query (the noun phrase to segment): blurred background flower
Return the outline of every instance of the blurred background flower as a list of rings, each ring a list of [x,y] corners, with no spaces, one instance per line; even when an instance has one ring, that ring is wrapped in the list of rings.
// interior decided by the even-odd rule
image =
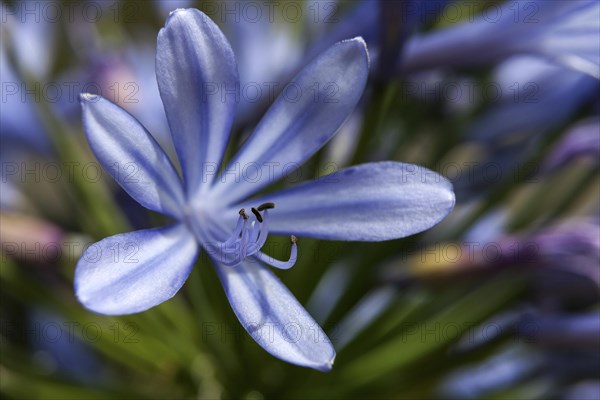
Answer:
[[[0,102],[0,238],[1,244],[0,391],[5,398],[247,398],[525,398],[600,399],[600,180],[597,173],[600,148],[600,3],[596,0],[521,0],[243,1],[106,1],[64,2],[1,1]],[[334,139],[297,171],[300,177],[313,179],[357,163],[385,160],[419,163],[451,180],[458,196],[455,210],[442,224],[417,236],[380,243],[302,240],[296,267],[278,276],[328,334],[338,355],[332,371],[326,374],[283,363],[265,353],[239,325],[207,257],[201,256],[182,291],[171,300],[143,313],[119,317],[96,315],[82,308],[73,294],[74,265],[91,243],[117,233],[164,225],[169,220],[136,204],[110,178],[91,153],[83,133],[78,93],[95,92],[124,107],[150,130],[170,157],[175,155],[155,78],[156,37],[169,12],[178,7],[198,7],[218,24],[232,44],[239,66],[241,92],[228,160],[292,76],[332,43],[361,35],[367,43],[372,64],[365,94]],[[270,236],[266,245],[283,253],[287,239]]]

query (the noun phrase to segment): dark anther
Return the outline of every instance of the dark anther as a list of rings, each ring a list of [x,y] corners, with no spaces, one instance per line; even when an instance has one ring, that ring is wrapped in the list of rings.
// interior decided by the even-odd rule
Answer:
[[[264,203],[258,206],[257,209],[258,211],[262,211],[267,209],[271,209],[275,208],[275,204],[272,202],[266,202],[268,203]]]
[[[263,218],[259,211],[256,209],[255,208],[251,208],[252,213],[254,214],[259,223],[261,223],[263,222]]]
[[[291,236],[290,238],[291,244],[295,244],[297,243],[297,239],[296,236],[292,235]]]
[[[243,217],[243,219],[247,220],[249,217],[246,212],[244,208],[242,208],[241,210],[240,208],[239,215]]]

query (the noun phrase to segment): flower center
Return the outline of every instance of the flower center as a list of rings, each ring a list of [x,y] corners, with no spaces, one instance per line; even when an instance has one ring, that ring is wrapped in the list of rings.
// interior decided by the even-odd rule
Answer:
[[[297,240],[295,236],[291,235],[291,243],[292,245],[289,260],[285,261],[280,261],[268,256],[260,251],[266,242],[269,233],[268,222],[269,210],[275,207],[274,203],[264,203],[255,208],[251,208],[252,217],[242,208],[239,212],[239,217],[235,228],[229,238],[222,242],[218,243],[221,255],[220,260],[223,264],[230,266],[235,266],[239,264],[247,257],[253,256],[267,264],[280,269],[288,269],[294,266],[297,259]]]

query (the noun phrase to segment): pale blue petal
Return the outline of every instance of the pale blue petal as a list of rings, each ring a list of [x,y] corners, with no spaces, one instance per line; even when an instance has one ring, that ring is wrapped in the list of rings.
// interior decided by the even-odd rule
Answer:
[[[596,97],[600,86],[597,80],[585,74],[550,63],[546,60],[531,56],[520,56],[511,58],[500,65],[494,73],[493,80],[501,86],[503,97],[492,107],[481,114],[467,129],[467,136],[481,142],[517,142],[519,139],[508,139],[509,135],[516,137],[533,137],[535,132],[546,132],[554,130],[556,126],[562,124],[587,102]]]
[[[290,363],[323,371],[331,370],[335,356],[335,352],[328,337],[292,294],[270,270],[256,261],[247,260],[236,267],[226,267],[215,261],[214,264],[232,308],[243,326],[259,345],[274,356]]]
[[[183,189],[180,179],[166,154],[154,139],[136,119],[120,107],[97,95],[83,94],[81,100],[83,111],[83,123],[90,147],[104,168],[119,184],[128,194],[146,208],[175,217],[179,217],[183,199]]]
[[[465,129],[467,137],[482,146],[487,156],[487,161],[483,163],[475,163],[467,173],[461,174],[454,182],[456,192],[459,199],[465,196],[479,196],[491,189],[490,180],[509,179],[519,173],[526,160],[539,146],[539,142],[566,122],[586,104],[596,98],[600,86],[600,82],[593,77],[534,56],[517,56],[509,59],[497,67],[492,77],[492,81],[497,83],[503,96],[490,107],[479,114]],[[492,170],[501,173],[497,176],[493,175]]]
[[[368,241],[377,241],[395,239],[415,234],[432,227],[442,220],[453,208],[455,199],[451,184],[444,178],[436,173],[425,168],[414,165],[394,162],[382,162],[361,165],[341,170],[336,173],[252,201],[252,205],[268,201],[275,203],[275,208],[269,214],[270,231],[276,234],[289,234],[335,240]]]
[[[467,21],[434,32],[415,37],[407,43],[400,69],[407,72],[439,67],[470,66],[481,64],[493,64],[514,54],[529,54],[542,55],[562,64],[593,76],[600,79],[600,54],[598,50],[600,43],[600,3],[596,0],[539,0],[525,1],[514,0],[489,9],[481,16],[471,21]]]
[[[354,269],[350,263],[340,262],[328,267],[323,274],[306,304],[306,308],[315,319],[317,321],[322,324],[326,322],[334,309],[348,289],[351,282],[351,276]]]
[[[344,348],[360,334],[370,327],[372,323],[390,308],[397,296],[397,289],[391,286],[375,289],[365,295],[343,318],[336,326],[334,330],[336,334],[335,348],[339,351]]]
[[[600,79],[600,2],[596,0],[561,0],[568,3],[568,9],[560,10],[553,24],[554,26],[536,40],[532,40],[531,46],[532,52],[538,52],[566,66]]]
[[[144,311],[173,297],[182,286],[192,270],[198,251],[197,241],[184,225],[178,224],[172,226],[121,234],[106,238],[92,245],[84,252],[77,265],[74,278],[75,292],[80,302],[87,308],[97,313],[111,315],[129,314]]]
[[[234,54],[227,40],[214,22],[197,9],[180,9],[172,12],[164,28],[159,32],[157,45],[156,68],[158,84],[186,185],[188,197],[192,198],[211,183],[222,159],[229,136],[234,114],[239,97],[239,82]]]
[[[293,171],[331,139],[339,127],[355,107],[363,92],[368,74],[368,56],[365,43],[360,37],[336,44],[302,70],[286,87],[262,119],[255,131],[226,169],[220,179],[216,182],[212,194],[217,198],[225,193],[229,204],[248,196],[268,184]]]

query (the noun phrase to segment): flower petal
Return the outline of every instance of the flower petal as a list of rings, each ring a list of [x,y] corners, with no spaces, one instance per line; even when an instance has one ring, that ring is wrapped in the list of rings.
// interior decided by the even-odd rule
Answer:
[[[264,186],[279,179],[285,174],[296,168],[329,141],[354,108],[362,95],[368,75],[368,56],[365,44],[361,37],[338,43],[308,65],[287,85],[263,118],[252,135],[246,142],[224,172],[219,181],[215,182],[212,194],[217,197],[225,193],[231,204],[255,192]],[[248,179],[243,175],[249,168],[252,177]],[[231,172],[238,174],[232,179]]]
[[[344,348],[351,342],[361,333],[372,325],[374,321],[390,308],[397,296],[397,289],[391,285],[374,289],[361,298],[357,304],[339,321],[333,331],[340,333],[336,336],[335,348],[339,351]]]
[[[467,129],[467,137],[480,142],[501,142],[518,143],[521,136],[523,140],[535,137],[535,133],[551,131],[568,119],[587,102],[596,97],[600,86],[597,80],[585,74],[556,65],[538,57],[523,56],[512,58],[499,65],[494,72],[493,79],[501,86],[503,97],[474,120]],[[524,99],[516,102],[515,99]]]
[[[382,162],[361,165],[341,170],[333,174],[254,200],[252,204],[260,204],[267,201],[275,203],[275,209],[269,214],[271,232],[277,234],[290,234],[336,240],[377,241],[395,239],[411,235],[430,228],[442,220],[453,208],[455,199],[451,184],[446,179],[434,172],[416,165],[393,162]]]
[[[514,0],[490,8],[488,13],[484,13],[477,18],[426,34],[413,37],[407,44],[400,67],[403,72],[410,72],[439,67],[460,67],[496,63],[512,55],[519,54],[529,54],[542,55],[554,61],[599,79],[600,55],[598,51],[600,40],[598,33],[600,26],[600,3],[596,0],[534,0],[525,2]]]
[[[256,261],[247,260],[235,268],[225,266],[213,259],[215,267],[234,312],[243,326],[259,345],[276,357],[291,363],[324,371],[331,370],[335,356],[335,352],[328,338],[319,326],[290,292],[270,270]]]
[[[195,9],[179,9],[171,13],[164,28],[159,32],[157,46],[156,67],[158,84],[176,149],[181,165],[189,198],[197,195],[198,191],[212,182],[207,176],[213,176],[218,169],[228,140],[236,106],[239,99],[239,82],[234,55],[227,40],[217,26],[205,14]]]
[[[88,141],[93,152],[104,168],[119,184],[128,194],[145,207],[178,218],[183,202],[183,192],[180,179],[169,159],[155,140],[136,119],[120,107],[97,95],[82,94],[80,98],[83,110],[83,122]]]
[[[111,315],[129,314],[144,311],[169,299],[180,289],[190,273],[198,252],[197,241],[182,223],[166,227],[125,233],[106,238],[90,246],[83,254],[76,267],[75,276],[75,292],[80,302],[87,308],[97,313]]]
[[[554,27],[545,35],[541,35],[539,39],[534,41],[530,47],[533,53],[537,52],[548,57],[553,60],[573,69],[587,74],[600,80],[600,2],[593,0],[562,0],[563,6],[555,15]],[[558,2],[556,0],[547,3]]]

